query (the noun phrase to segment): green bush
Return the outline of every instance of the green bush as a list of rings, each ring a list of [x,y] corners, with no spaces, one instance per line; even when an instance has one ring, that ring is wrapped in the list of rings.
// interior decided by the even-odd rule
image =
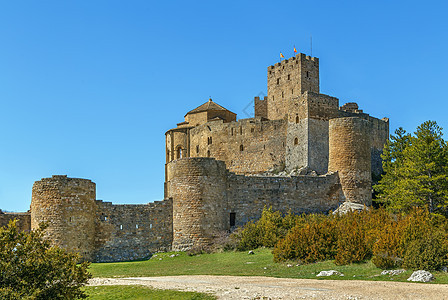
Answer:
[[[321,220],[319,219],[309,221],[305,224],[297,224],[286,236],[286,237],[278,242],[273,251],[274,259],[277,262],[291,260],[299,260],[303,262],[308,263],[322,260],[333,259],[336,253],[337,230],[336,229],[336,218],[330,216]]]
[[[338,222],[337,252],[335,259],[335,265],[343,265],[361,262],[371,257],[371,248],[369,248],[366,236],[367,231],[363,228],[359,222],[360,216],[355,213],[349,213]]]
[[[0,227],[0,299],[74,299],[85,298],[88,296],[81,289],[87,282],[91,275],[87,270],[89,263],[84,263],[77,265],[79,255],[68,252],[58,247],[52,247],[48,241],[43,238],[44,232],[43,228],[29,232],[18,232],[15,220],[6,227]]]

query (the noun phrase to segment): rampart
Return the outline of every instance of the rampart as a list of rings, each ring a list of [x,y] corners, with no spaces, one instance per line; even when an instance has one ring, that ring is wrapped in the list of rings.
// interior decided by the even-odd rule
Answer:
[[[170,162],[167,166],[169,197],[173,199],[173,250],[185,250],[194,245],[204,246],[210,243],[215,232],[230,230],[233,226],[243,226],[246,222],[259,218],[264,207],[269,206],[284,213],[290,210],[294,213],[326,212],[336,209],[341,202],[342,192],[337,173],[328,174],[321,176],[309,176],[305,175],[284,177],[266,176],[250,176],[238,175],[227,170],[224,162],[209,158],[184,158]]]
[[[84,260],[99,262],[133,260],[147,258],[153,252],[170,249],[172,240],[172,203],[170,199],[142,205],[112,205],[112,203],[95,200],[96,195],[95,184],[88,179],[70,178],[64,175],[56,175],[50,178],[44,178],[34,183],[33,187],[31,207],[31,229],[37,228],[41,222],[47,222],[46,234],[54,244],[74,252],[80,253]]]
[[[21,231],[30,231],[31,227],[31,216],[29,212],[19,213],[2,212],[0,209],[0,227],[6,226],[10,223],[9,222],[15,219],[17,220],[17,224],[16,222],[17,228]]]

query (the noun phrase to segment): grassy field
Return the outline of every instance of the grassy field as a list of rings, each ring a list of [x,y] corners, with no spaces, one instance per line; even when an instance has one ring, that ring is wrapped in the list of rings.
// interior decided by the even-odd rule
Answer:
[[[88,299],[97,300],[108,300],[112,299],[116,300],[133,299],[141,299],[164,300],[170,299],[193,300],[211,300],[216,299],[216,297],[204,294],[191,292],[183,292],[167,290],[158,290],[137,286],[100,286],[98,287],[86,287],[85,289],[89,295]]]
[[[274,263],[270,249],[257,249],[254,255],[250,255],[246,252],[230,252],[196,255],[198,256],[189,256],[182,252],[175,252],[161,253],[147,261],[113,263],[100,263],[92,264],[90,270],[94,277],[127,277],[150,276],[191,275],[222,275],[245,276],[263,276],[291,278],[326,279],[316,276],[321,270],[337,270],[343,273],[344,277],[336,276],[327,277],[328,279],[349,280],[368,280],[405,281],[413,272],[409,271],[397,276],[380,275],[382,270],[377,268],[369,261],[365,263],[337,266],[331,261],[298,266],[294,263]],[[436,278],[435,283],[448,283],[448,274],[441,272],[433,272]],[[169,257],[174,254],[178,256]]]

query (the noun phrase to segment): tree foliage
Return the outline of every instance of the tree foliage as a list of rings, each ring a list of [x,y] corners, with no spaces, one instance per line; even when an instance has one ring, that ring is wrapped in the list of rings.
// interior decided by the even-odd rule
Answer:
[[[75,299],[86,298],[87,296],[81,289],[87,282],[91,275],[87,270],[89,263],[84,263],[76,265],[80,255],[68,252],[58,247],[53,246],[43,237],[45,226],[41,226],[41,228],[30,232],[20,232],[17,227],[15,221],[11,221],[8,226],[0,227],[0,299]]]
[[[400,128],[395,131],[395,135],[391,135],[391,139],[386,145],[382,156],[383,160],[383,169],[385,173],[379,183],[375,188],[378,193],[378,198],[379,202],[383,202],[390,211],[397,212],[408,212],[414,207],[425,207],[429,212],[447,215],[448,201],[448,151],[446,143],[443,138],[442,128],[438,126],[436,122],[432,121],[426,121],[418,127],[414,135],[407,134],[404,129]]]

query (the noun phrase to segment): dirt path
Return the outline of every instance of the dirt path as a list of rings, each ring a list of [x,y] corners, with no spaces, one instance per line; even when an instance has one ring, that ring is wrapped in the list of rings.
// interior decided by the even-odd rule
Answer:
[[[434,284],[410,283],[377,281],[333,280],[295,279],[281,278],[259,277],[218,276],[196,275],[191,276],[142,277],[117,279],[107,278],[95,278],[90,281],[90,285],[142,285],[160,289],[169,289],[183,291],[194,291],[214,294],[220,299],[395,299],[448,299],[448,285]]]

